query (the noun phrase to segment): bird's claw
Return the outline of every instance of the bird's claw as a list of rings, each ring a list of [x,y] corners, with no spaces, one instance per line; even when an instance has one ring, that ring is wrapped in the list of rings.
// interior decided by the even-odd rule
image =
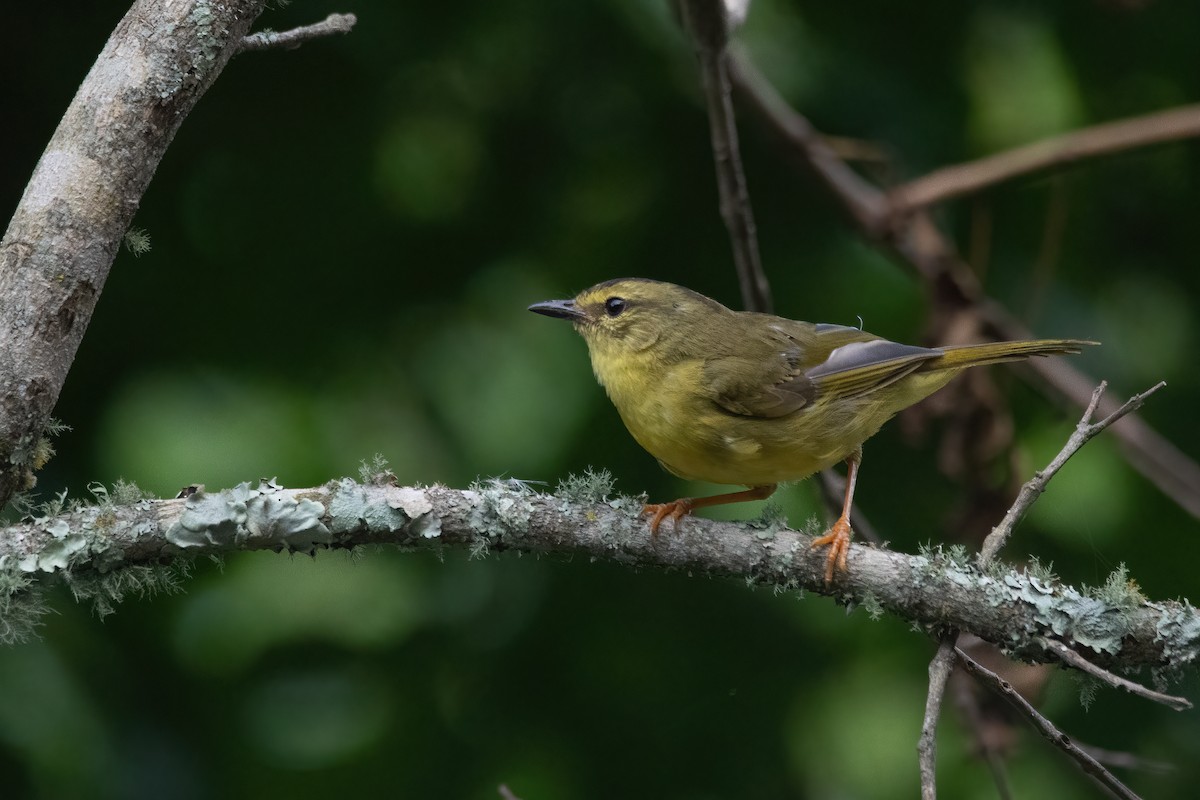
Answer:
[[[650,524],[650,531],[652,536],[656,536],[660,525],[665,518],[671,517],[677,527],[681,517],[691,514],[693,507],[693,498],[681,498],[677,500],[661,504],[647,504],[643,507],[642,514],[653,514]]]
[[[852,534],[852,530],[848,520],[842,515],[825,534],[813,540],[810,548],[814,549],[827,545],[829,546],[826,558],[824,581],[827,588],[831,585],[834,573],[835,567],[842,572],[847,572],[847,556]]]

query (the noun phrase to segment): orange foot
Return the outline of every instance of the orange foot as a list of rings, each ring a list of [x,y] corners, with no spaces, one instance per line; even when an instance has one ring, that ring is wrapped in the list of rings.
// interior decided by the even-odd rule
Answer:
[[[824,579],[827,587],[831,584],[834,572],[835,566],[843,572],[847,571],[847,555],[852,535],[852,531],[849,521],[842,515],[824,535],[814,540],[811,545],[813,549],[824,546],[829,544]]]
[[[681,498],[677,500],[661,504],[646,504],[642,510],[642,514],[653,514],[650,524],[651,536],[657,535],[659,526],[665,518],[671,517],[677,526],[682,517],[690,514],[695,506],[692,498]]]

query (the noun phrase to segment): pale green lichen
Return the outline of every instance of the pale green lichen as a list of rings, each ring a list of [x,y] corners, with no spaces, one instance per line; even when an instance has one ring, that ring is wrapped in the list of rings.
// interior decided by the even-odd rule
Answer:
[[[535,494],[527,482],[514,479],[494,479],[483,482],[476,482],[471,485],[468,496],[472,503],[470,522],[472,529],[487,541],[499,540],[507,535],[527,532],[534,508],[531,499]]]
[[[1076,642],[1098,653],[1116,654],[1120,652],[1122,639],[1128,631],[1128,616],[1126,611],[1097,598],[1084,595],[1074,588],[1057,583],[1046,569],[1029,569],[1023,573],[1009,572],[1001,583],[1010,600],[1022,603],[1033,611],[1031,634],[1049,630],[1059,639]]]
[[[51,536],[50,540],[37,552],[30,553],[18,562],[18,568],[22,571],[28,573],[44,572],[51,573],[57,570],[65,570],[70,564],[73,556],[88,547],[90,537],[80,532],[73,532],[66,520],[59,518],[37,520],[40,529]]]
[[[389,492],[387,504],[390,508],[401,512],[408,521],[408,529],[411,534],[424,539],[438,538],[441,534],[441,519],[434,511],[432,503],[424,490],[410,487],[396,487]]]
[[[133,565],[107,572],[88,571],[81,573],[65,572],[62,577],[77,602],[91,602],[94,613],[102,619],[115,611],[115,606],[131,595],[146,598],[181,592],[183,581],[190,576],[191,562],[184,558],[179,558],[170,565]]]
[[[394,474],[390,470],[390,463],[381,453],[375,453],[370,462],[364,459],[360,462],[359,473],[362,484],[381,485],[386,485],[394,483],[396,479]]]
[[[1117,569],[1110,573],[1103,585],[1086,589],[1088,594],[1113,605],[1131,611],[1141,606],[1147,599],[1141,592],[1135,580],[1131,579],[1126,565],[1122,562]]]
[[[611,518],[610,526],[602,533],[617,546],[616,541],[626,541],[633,531],[633,525],[639,519],[646,500],[644,494],[638,497],[615,493],[615,480],[607,470],[595,471],[589,466],[582,475],[570,475],[559,483],[553,495],[559,501],[558,510],[563,513],[572,513],[577,506],[602,504],[616,511],[628,511],[627,515]],[[599,518],[594,511],[588,510],[584,514],[589,522],[594,522]],[[520,490],[530,490],[529,482],[518,482]],[[512,481],[501,481],[501,485],[511,485]],[[472,488],[479,489],[481,485],[477,482]]]
[[[949,545],[926,543],[919,546],[918,554],[927,560],[931,566],[967,570],[971,568],[971,558],[965,546],[957,543]]]
[[[130,227],[126,232],[123,238],[123,242],[127,250],[136,258],[148,253],[151,249],[151,240],[149,234],[145,229],[138,227]]]
[[[10,556],[0,556],[0,643],[5,645],[25,642],[32,638],[49,608],[44,600],[42,590],[29,575],[20,570]]]
[[[773,540],[777,534],[788,529],[788,522],[786,514],[782,506],[775,502],[768,502],[763,506],[761,514],[757,518],[747,521],[747,525],[756,530],[755,535],[758,540]]]
[[[246,535],[245,525],[247,517],[246,501],[249,493],[249,483],[243,483],[231,489],[211,494],[202,489],[197,490],[187,498],[184,512],[165,534],[167,541],[181,548],[206,547],[232,547],[245,539]]]
[[[185,509],[180,518],[166,533],[166,540],[181,548],[205,547],[231,549],[239,546],[251,537],[268,539],[287,549],[309,551],[318,545],[329,544],[333,538],[321,519],[325,512],[324,506],[314,500],[295,497],[272,481],[263,480],[255,489],[247,482],[214,494],[199,490],[187,498]]]
[[[1078,672],[1071,672],[1077,684],[1079,702],[1082,708],[1086,711],[1090,711],[1093,704],[1096,698],[1101,685],[1097,679],[1084,673]]]
[[[150,91],[164,104],[172,101],[180,92],[192,89],[207,82],[228,43],[228,22],[223,16],[228,12],[224,6],[203,0],[199,0],[191,10],[186,20],[177,25],[172,23],[163,24],[151,44],[163,41],[173,43],[169,48],[147,47],[147,54],[150,62],[147,67],[154,80]]]
[[[468,560],[482,560],[487,558],[490,553],[490,546],[488,540],[483,538],[476,538],[471,544],[468,550]]]
[[[1147,606],[1159,612],[1159,618],[1155,625],[1156,637],[1155,641],[1161,644],[1165,661],[1173,667],[1171,673],[1158,676],[1161,681],[1168,682],[1177,677],[1179,669],[1194,662],[1200,650],[1200,616],[1188,600],[1184,599],[1181,603],[1146,603]]]
[[[878,597],[872,591],[867,591],[861,599],[861,605],[868,616],[873,621],[878,621],[884,616],[884,608]]]
[[[607,502],[615,489],[615,480],[609,471],[605,469],[594,471],[589,465],[583,473],[578,475],[574,474],[569,475],[559,483],[554,494],[568,503],[598,503]]]
[[[1046,584],[1050,584],[1058,581],[1058,577],[1053,571],[1053,562],[1043,565],[1036,556],[1030,556],[1026,571],[1031,577]]]
[[[441,536],[441,518],[435,512],[426,490],[418,488],[387,486],[386,502],[382,502],[365,487],[348,478],[343,478],[335,484],[329,511],[332,534],[340,538],[346,538],[357,532],[368,530],[378,532],[403,532],[415,537],[430,539]]]

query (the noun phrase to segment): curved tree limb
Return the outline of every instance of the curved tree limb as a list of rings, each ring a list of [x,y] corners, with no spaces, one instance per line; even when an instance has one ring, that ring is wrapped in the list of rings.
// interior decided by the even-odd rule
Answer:
[[[317,487],[289,490],[268,482],[209,493],[200,488],[183,500],[144,500],[126,505],[106,504],[11,526],[0,534],[0,588],[9,587],[9,597],[0,599],[0,609],[12,609],[45,579],[59,574],[73,583],[124,569],[169,564],[171,560],[240,550],[285,549],[308,551],[318,547],[387,544],[424,549],[459,548],[476,554],[509,550],[541,554],[580,555],[627,564],[740,577],[751,583],[825,593],[823,552],[810,549],[813,536],[793,530],[689,518],[681,534],[649,537],[639,502],[629,498],[588,499],[577,494],[540,495],[519,482],[497,482],[467,490],[364,484],[345,479]],[[1133,596],[1119,603],[1042,577],[997,566],[984,573],[964,554],[936,552],[912,555],[853,545],[847,573],[837,575],[831,591],[841,602],[877,606],[926,629],[970,631],[1019,657],[1041,662],[1060,660],[1042,644],[1041,637],[1053,639],[1107,668],[1132,669],[1148,666],[1168,673],[1192,667],[1200,649],[1200,612],[1185,602],[1152,602]]]
[[[265,6],[265,0],[230,0],[226,2],[137,0],[114,30],[68,108],[37,165],[0,244],[0,504],[35,483],[33,473],[45,458],[42,436],[124,236],[161,158],[184,120],[235,53],[247,46],[246,34]]]

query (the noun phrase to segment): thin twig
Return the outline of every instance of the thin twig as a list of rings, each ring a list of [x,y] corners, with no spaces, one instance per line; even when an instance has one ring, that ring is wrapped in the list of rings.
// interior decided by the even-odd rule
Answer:
[[[997,184],[1036,172],[1065,167],[1087,159],[1111,155],[1151,145],[1200,136],[1200,104],[1193,104],[1086,128],[972,161],[938,169],[893,190],[890,195],[894,212],[902,213],[988,188]]]
[[[1137,415],[1125,417],[1112,431],[1129,463],[1174,502],[1194,517],[1200,519],[1200,465]],[[1023,363],[1023,369],[1032,372],[1059,391],[1073,403],[1081,406],[1085,405],[1095,386],[1095,380],[1066,360],[1033,359]],[[989,334],[998,338],[1016,340],[1034,338],[1033,334],[1006,309],[991,300],[978,303],[976,308]],[[1099,413],[1109,413],[1117,407],[1116,402],[1105,397],[1099,408]]]
[[[784,139],[820,180],[861,230],[872,234],[877,233],[887,207],[882,193],[851,169],[809,121],[790,107],[761,73],[743,50],[735,45],[730,48],[729,72],[732,83],[748,102],[749,107],[770,124],[771,128]]]
[[[1034,725],[1041,735],[1073,759],[1082,769],[1118,797],[1127,800],[1140,800],[1138,795],[1128,788],[1093,757],[1078,747],[1071,739],[1040,713],[1007,682],[998,675],[980,664],[959,648],[955,648],[955,654],[965,669],[1014,707]]]
[[[1017,498],[1001,521],[985,539],[978,558],[980,566],[986,566],[1003,546],[1018,522],[1043,492],[1049,481],[1061,468],[1084,444],[1123,416],[1141,407],[1146,398],[1164,386],[1166,382],[1160,382],[1143,393],[1135,395],[1115,411],[1096,423],[1091,422],[1107,383],[1102,381],[1093,392],[1091,400],[1071,437],[1050,463],[1022,486]]]
[[[282,32],[264,30],[244,37],[237,51],[239,53],[272,49],[294,49],[309,41],[337,34],[345,34],[350,32],[357,21],[356,14],[330,14],[326,19],[320,22]]]
[[[924,718],[918,748],[922,800],[936,800],[936,729],[948,680],[953,670],[958,631],[953,631],[943,637],[936,654],[929,664],[929,688]]]
[[[1090,675],[1116,688],[1122,689],[1132,694],[1167,706],[1177,711],[1192,709],[1193,704],[1184,697],[1169,695],[1152,690],[1093,664],[1077,652],[1058,641],[1045,637],[1040,637],[1041,644],[1061,658],[1064,663]]]
[[[720,212],[729,233],[745,309],[750,311],[771,312],[772,306],[769,285],[761,264],[756,229],[745,179],[731,94],[728,52],[728,21],[723,3],[718,0],[686,0],[680,5],[684,24],[696,47],[701,68],[720,198]]]

